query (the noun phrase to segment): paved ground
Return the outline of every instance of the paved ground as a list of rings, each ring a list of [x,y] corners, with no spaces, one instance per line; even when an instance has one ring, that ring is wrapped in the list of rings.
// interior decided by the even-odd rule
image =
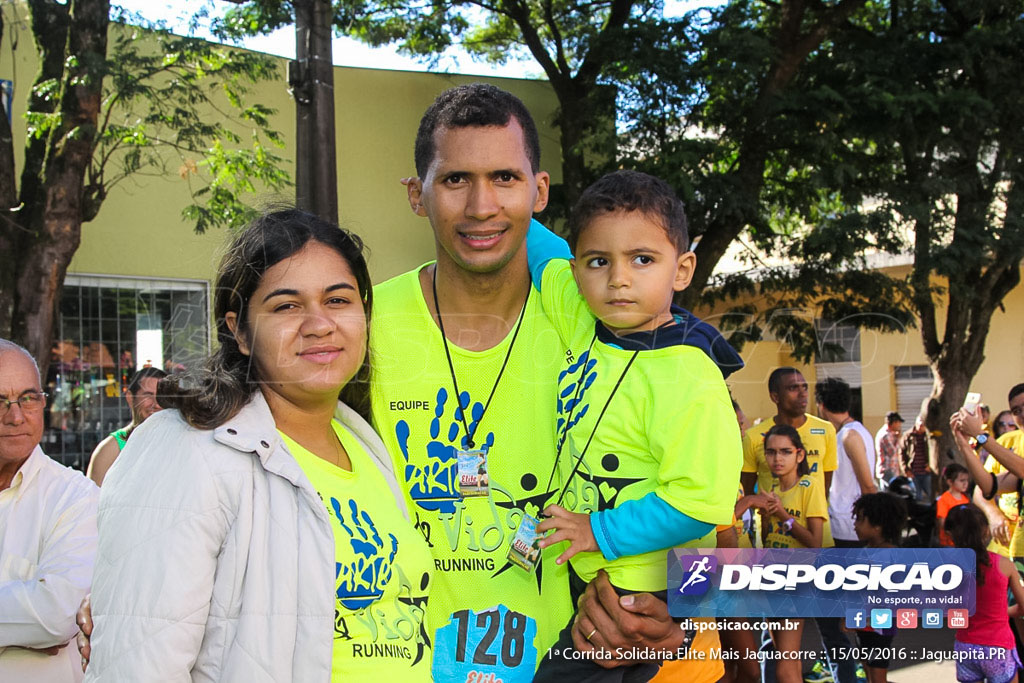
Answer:
[[[898,630],[892,646],[897,649],[905,648],[908,654],[907,660],[892,662],[888,679],[891,683],[956,683],[955,665],[951,660],[924,659],[920,656],[924,653],[951,653],[953,649],[954,631],[947,629],[918,629]],[[805,649],[821,649],[819,638],[813,619],[808,619],[805,625],[803,644]]]

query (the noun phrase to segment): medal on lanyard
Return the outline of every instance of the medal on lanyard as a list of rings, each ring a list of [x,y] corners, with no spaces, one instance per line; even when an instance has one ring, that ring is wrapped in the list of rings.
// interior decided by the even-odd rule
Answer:
[[[507,559],[514,564],[528,571],[532,571],[540,559],[540,549],[535,545],[539,536],[536,530],[539,520],[524,514],[523,518],[507,554]],[[638,355],[639,351],[635,351],[630,358],[614,386],[597,419],[589,437],[583,449],[577,457],[574,467],[563,487],[555,504],[560,506],[572,480],[576,474],[591,443],[602,419],[624,378]],[[561,451],[558,452],[555,466],[557,469],[557,461]]]
[[[487,461],[488,449],[486,445],[479,449],[457,450],[459,491],[462,498],[488,496],[489,490],[488,462]]]
[[[506,368],[525,316],[531,287],[527,291],[522,309],[502,365],[486,402],[472,430],[467,423],[464,410],[458,410],[466,435],[463,449],[456,449],[458,485],[461,497],[487,497],[489,493],[489,476],[488,461],[489,447],[486,443],[479,448],[475,448],[474,436],[485,415]],[[457,401],[461,407],[462,395],[459,390],[457,379],[445,332],[443,318],[440,311],[436,285],[436,264],[432,279],[432,290],[434,298],[435,309]]]
[[[513,564],[531,573],[540,560],[541,550],[536,543],[541,536],[536,530],[539,520],[529,515],[524,514],[507,554],[507,560]]]

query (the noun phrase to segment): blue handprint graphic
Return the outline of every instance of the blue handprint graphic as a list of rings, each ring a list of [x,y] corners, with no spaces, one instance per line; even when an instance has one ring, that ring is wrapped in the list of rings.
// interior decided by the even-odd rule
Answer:
[[[353,499],[348,500],[348,517],[337,499],[332,497],[330,501],[331,507],[343,531],[348,534],[348,539],[355,556],[351,564],[336,563],[337,598],[344,607],[353,610],[362,609],[381,598],[385,588],[392,576],[392,567],[398,548],[398,542],[394,534],[388,534],[387,542],[379,534],[373,521],[367,512],[360,509]]]
[[[464,433],[463,422],[464,416],[470,432],[474,434],[484,412],[483,403],[472,401],[469,392],[461,392],[458,402],[450,401],[448,391],[442,386],[437,392],[434,410],[434,416],[429,425],[429,438],[425,450],[426,462],[421,466],[412,460],[409,450],[410,426],[405,420],[398,421],[395,428],[399,447],[406,462],[403,474],[414,503],[422,509],[444,513],[455,513],[455,500],[460,500],[457,470],[457,449],[468,449],[468,435]],[[478,434],[475,440],[475,447],[493,446],[494,440],[493,432],[489,432],[481,445]],[[442,436],[442,424],[450,407],[451,417]]]
[[[561,448],[570,430],[589,411],[590,403],[584,401],[587,391],[596,379],[598,374],[595,369],[597,359],[591,359],[589,350],[581,354],[579,358],[559,374],[559,392],[556,405],[557,414],[556,431],[558,435],[557,450]],[[568,383],[563,386],[563,382],[568,378]],[[571,422],[568,421],[571,412]]]

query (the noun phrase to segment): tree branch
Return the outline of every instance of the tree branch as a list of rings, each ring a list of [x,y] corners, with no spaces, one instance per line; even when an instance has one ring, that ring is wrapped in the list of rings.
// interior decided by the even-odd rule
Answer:
[[[502,0],[500,4],[505,8],[505,14],[517,24],[521,31],[527,48],[538,62],[553,85],[557,86],[572,76],[568,73],[563,73],[547,51],[540,36],[532,24],[528,7],[518,0]]]

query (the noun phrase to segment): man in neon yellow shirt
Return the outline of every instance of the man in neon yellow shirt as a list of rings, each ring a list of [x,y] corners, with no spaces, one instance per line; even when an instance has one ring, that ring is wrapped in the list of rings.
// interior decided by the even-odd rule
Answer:
[[[565,565],[556,566],[551,552],[534,572],[527,572],[506,561],[508,549],[522,516],[542,510],[554,491],[547,486],[554,462],[555,402],[561,348],[530,281],[523,242],[533,213],[546,206],[549,178],[539,167],[539,146],[535,125],[521,101],[492,86],[478,84],[446,90],[422,117],[416,144],[417,177],[408,183],[412,211],[429,219],[437,247],[437,260],[375,287],[371,347],[373,367],[372,411],[375,425],[395,459],[396,476],[406,489],[411,517],[429,543],[436,568],[428,610],[433,629],[434,680],[531,681],[536,666],[571,613]],[[630,634],[646,643],[684,637],[664,611],[644,620],[644,629]],[[458,461],[474,459],[486,474],[486,495],[478,495],[484,478],[470,496],[459,491]],[[643,611],[647,603],[638,597],[633,611]],[[610,645],[622,634],[602,634]],[[617,602],[604,608],[626,614]]]

